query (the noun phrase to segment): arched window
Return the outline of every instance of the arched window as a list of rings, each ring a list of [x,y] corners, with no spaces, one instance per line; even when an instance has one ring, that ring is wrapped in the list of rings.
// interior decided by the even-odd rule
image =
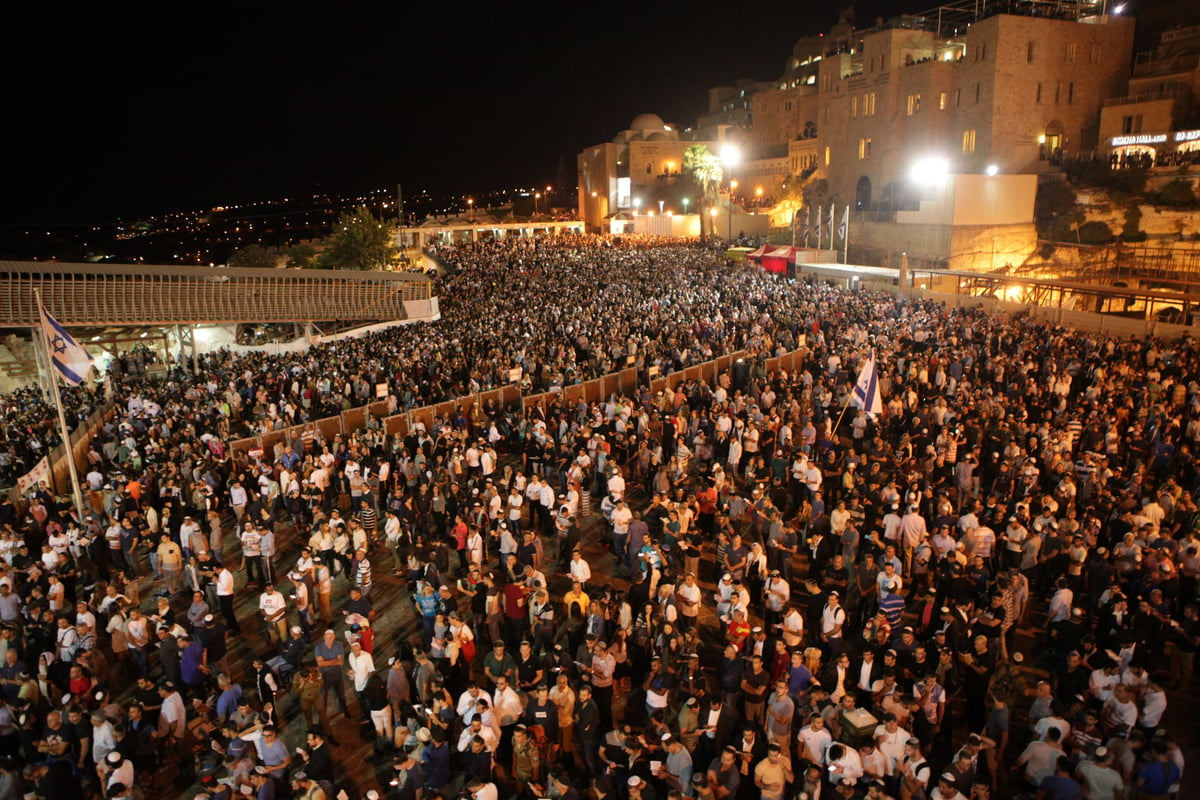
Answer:
[[[801,137],[803,139],[816,139],[818,133],[816,124],[811,121],[807,121],[803,127]]]

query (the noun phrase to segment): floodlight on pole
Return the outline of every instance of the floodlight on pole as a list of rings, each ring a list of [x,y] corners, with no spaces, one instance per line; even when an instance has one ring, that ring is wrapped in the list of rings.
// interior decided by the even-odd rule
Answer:
[[[732,217],[733,193],[736,186],[736,182],[733,178],[733,167],[739,163],[741,154],[738,148],[734,144],[726,143],[720,148],[720,158],[722,162],[728,169],[730,180],[730,186],[728,200],[728,231],[727,240],[732,240]]]
[[[931,185],[941,182],[949,172],[949,162],[943,157],[930,156],[916,161],[910,171],[910,178],[919,183]]]

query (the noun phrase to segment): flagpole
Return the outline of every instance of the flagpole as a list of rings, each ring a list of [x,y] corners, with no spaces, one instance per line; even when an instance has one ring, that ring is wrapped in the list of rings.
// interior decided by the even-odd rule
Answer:
[[[61,437],[63,442],[71,483],[74,502],[78,521],[82,524],[84,517],[82,497],[77,471],[74,459],[73,448],[62,405],[57,377],[51,367],[48,372],[53,400],[56,408]],[[40,341],[46,364],[53,365],[52,357],[49,351],[49,344],[38,323],[34,332]],[[40,289],[35,288],[34,293],[40,319],[42,311]],[[53,475],[53,464],[50,462],[51,471]]]
[[[847,410],[853,401],[854,393],[852,389],[833,429],[832,433],[835,438],[837,437],[837,431]]]
[[[843,236],[843,264],[848,264],[848,244],[849,222],[849,205],[847,205],[845,212],[845,230]]]
[[[829,223],[830,233],[829,242],[831,251],[836,255],[836,246],[834,238],[834,234],[836,229],[835,225],[836,211],[836,206],[834,202],[831,202],[830,211],[830,225]]]

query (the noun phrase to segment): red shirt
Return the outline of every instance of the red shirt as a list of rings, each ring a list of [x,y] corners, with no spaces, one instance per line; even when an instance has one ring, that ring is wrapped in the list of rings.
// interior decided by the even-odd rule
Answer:
[[[527,609],[524,603],[525,590],[523,585],[519,583],[509,583],[504,585],[504,598],[506,615],[511,618],[516,619],[520,619],[526,617],[527,613]]]
[[[731,621],[728,626],[728,634],[731,643],[736,645],[740,651],[753,630],[747,619]]]

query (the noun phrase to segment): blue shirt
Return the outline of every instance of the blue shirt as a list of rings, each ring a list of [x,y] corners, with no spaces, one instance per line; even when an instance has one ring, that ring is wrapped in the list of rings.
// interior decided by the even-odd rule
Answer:
[[[184,650],[181,657],[180,670],[180,676],[187,685],[195,685],[200,683],[206,678],[200,668],[202,663],[203,651],[203,646],[198,639],[193,639]]]
[[[796,694],[805,691],[811,686],[812,680],[812,674],[802,663],[801,665],[789,668],[789,677],[788,688],[789,694]]]
[[[450,781],[450,762],[449,745],[444,742],[437,746],[431,745],[427,746],[422,755],[422,760],[426,778],[425,784],[427,788],[436,791],[441,791]]]
[[[879,609],[884,612],[888,622],[894,629],[900,623],[905,607],[905,602],[902,596],[894,593],[879,597]]]
[[[1082,797],[1082,787],[1078,782],[1067,776],[1052,774],[1043,779],[1039,788],[1044,794],[1044,800],[1077,800]]]
[[[242,688],[237,684],[232,684],[229,688],[222,691],[217,700],[216,707],[217,714],[220,719],[224,720],[237,709],[238,703],[243,694]]]
[[[422,594],[417,597],[417,604],[423,617],[432,618],[437,615],[440,599],[437,593],[429,595]]]
[[[1149,795],[1163,795],[1167,794],[1171,786],[1180,781],[1181,775],[1179,768],[1173,761],[1160,761],[1156,759],[1142,766],[1138,771],[1138,781],[1142,784],[1141,791]]]

